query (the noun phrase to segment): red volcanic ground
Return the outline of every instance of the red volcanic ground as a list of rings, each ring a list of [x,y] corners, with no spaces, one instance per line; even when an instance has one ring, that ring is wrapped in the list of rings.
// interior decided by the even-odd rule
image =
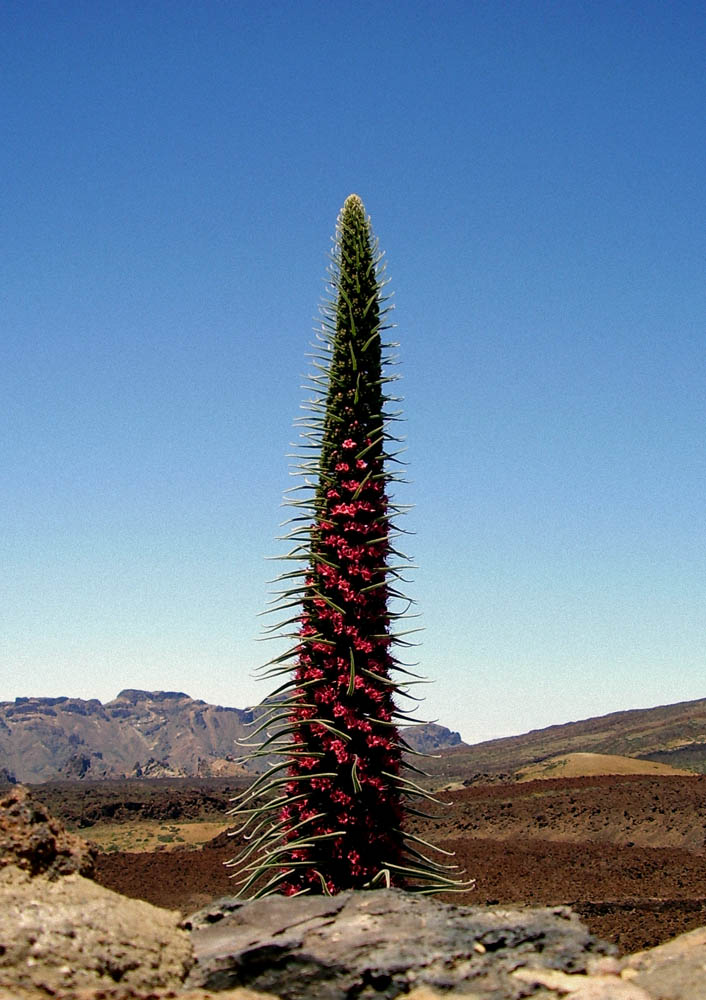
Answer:
[[[623,953],[658,944],[682,932],[706,924],[706,777],[603,776],[464,788],[440,794],[449,805],[433,820],[423,821],[417,828],[423,837],[456,852],[457,862],[477,883],[472,891],[447,897],[448,901],[465,904],[570,905],[596,935],[616,943]],[[233,890],[224,861],[233,855],[234,845],[222,835],[201,850],[100,855],[97,881],[124,894],[187,913]]]

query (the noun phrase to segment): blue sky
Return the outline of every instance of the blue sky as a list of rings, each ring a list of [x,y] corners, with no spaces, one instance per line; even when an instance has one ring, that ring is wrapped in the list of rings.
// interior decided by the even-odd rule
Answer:
[[[416,508],[406,517],[423,638],[417,656],[430,685],[422,712],[475,741],[612,711],[706,696],[705,362],[705,7],[696,2],[250,2],[6,2],[0,8],[2,243],[0,377],[4,417],[0,431],[0,699],[37,695],[113,698],[122,687],[182,690],[209,701],[242,706],[268,694],[251,671],[275,650],[257,642],[276,553],[281,493],[291,483],[286,459],[336,215],[349,192],[361,194],[387,256],[401,351],[410,483],[396,495]]]

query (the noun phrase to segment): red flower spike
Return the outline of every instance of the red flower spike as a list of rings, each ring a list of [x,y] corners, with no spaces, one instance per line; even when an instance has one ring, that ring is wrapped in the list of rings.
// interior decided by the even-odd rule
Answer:
[[[394,885],[411,886],[396,872],[411,865],[401,827],[403,785],[394,778],[404,769],[398,730],[390,724],[395,712],[387,563],[390,549],[385,445],[387,441],[382,350],[379,335],[383,325],[377,251],[360,198],[348,197],[338,220],[336,260],[332,274],[333,300],[323,336],[327,358],[325,412],[318,431],[308,434],[307,444],[316,439],[320,447],[317,484],[312,487],[313,522],[292,530],[296,554],[306,555],[297,644],[290,654],[297,657],[289,693],[289,716],[281,725],[291,751],[284,780],[276,774],[262,792],[279,812],[260,848],[260,882],[250,880],[254,863],[248,854],[243,882],[262,891],[330,893],[384,883],[383,871]],[[274,851],[280,868],[278,881],[267,861]],[[291,608],[292,591],[289,583],[281,607]],[[293,802],[282,805],[282,789]],[[316,417],[321,405],[315,400],[312,409]],[[316,391],[324,384],[317,374]]]

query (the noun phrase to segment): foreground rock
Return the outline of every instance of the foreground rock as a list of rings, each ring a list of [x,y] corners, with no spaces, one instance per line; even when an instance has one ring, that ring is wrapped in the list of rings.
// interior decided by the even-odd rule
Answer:
[[[188,935],[178,928],[179,915],[111,892],[82,876],[93,871],[95,850],[78,837],[67,832],[22,786],[12,787],[0,800],[0,997],[37,995],[63,997],[98,991],[105,996],[129,996],[154,995],[154,991],[179,989],[194,959]]]
[[[629,956],[623,963],[621,976],[645,990],[648,996],[664,1000],[701,1000],[706,997],[706,926],[682,935],[658,947]]]
[[[12,786],[0,797],[0,869],[9,866],[16,866],[32,875],[45,874],[49,879],[75,872],[85,876],[92,875],[97,850],[75,835],[68,833],[60,822],[49,815],[45,807],[32,798],[24,786]]]
[[[15,867],[5,867],[0,872],[0,988],[41,989],[49,995],[70,993],[90,987],[113,987],[118,983],[127,991],[142,991],[181,986],[192,962],[192,953],[188,935],[178,929],[179,915],[139,901],[126,899],[76,874],[53,881],[43,878],[34,878]]]
[[[246,903],[225,899],[196,913],[185,925],[190,929],[197,961],[186,983],[216,990],[242,985],[278,995],[286,1000],[344,1000],[349,997],[391,999],[419,987],[472,993],[490,1000],[510,1000],[531,995],[532,988],[511,975],[517,968],[529,966],[571,973],[586,972],[590,958],[612,953],[612,947],[592,937],[574,915],[564,908],[525,911],[454,906],[397,890],[382,890],[371,892],[347,892],[334,897],[275,897]]]

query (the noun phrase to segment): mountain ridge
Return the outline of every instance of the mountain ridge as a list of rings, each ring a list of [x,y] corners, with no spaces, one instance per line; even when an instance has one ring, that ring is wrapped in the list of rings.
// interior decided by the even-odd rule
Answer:
[[[259,709],[259,705],[243,709],[211,704],[179,691],[146,691],[126,687],[109,703],[68,697],[18,697],[12,702],[0,702],[0,770],[22,782],[37,783],[67,779],[95,779],[137,777],[181,777],[244,776],[252,770],[243,759],[247,751],[239,743],[247,739],[249,726]],[[429,752],[462,744],[459,734],[432,723],[405,728],[405,737],[414,749]]]
[[[12,702],[0,702],[0,772],[31,783],[60,780],[136,777],[244,777],[252,771],[238,742],[247,739],[248,727],[260,707],[237,708],[210,704],[180,691],[145,691],[126,687],[110,702],[62,697],[18,697]],[[533,730],[528,733],[467,745],[456,732],[432,722],[404,728],[404,737],[415,750],[433,754],[423,765],[434,779],[468,782],[485,778],[493,781],[516,777],[529,768],[571,753],[604,754],[662,763],[697,773],[706,773],[706,698],[643,709],[631,709]]]

